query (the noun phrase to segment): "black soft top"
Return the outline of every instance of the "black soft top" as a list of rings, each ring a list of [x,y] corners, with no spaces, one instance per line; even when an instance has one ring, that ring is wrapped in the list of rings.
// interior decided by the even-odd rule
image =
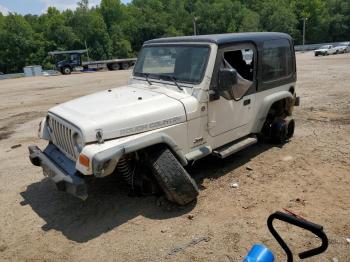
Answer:
[[[188,36],[172,37],[155,39],[147,41],[143,44],[171,43],[186,42],[197,42],[214,43],[218,45],[222,45],[239,42],[245,42],[249,41],[258,44],[262,42],[267,40],[278,39],[287,39],[291,41],[292,39],[290,35],[284,33],[270,32],[253,32],[249,33],[236,33],[218,34],[206,35]]]

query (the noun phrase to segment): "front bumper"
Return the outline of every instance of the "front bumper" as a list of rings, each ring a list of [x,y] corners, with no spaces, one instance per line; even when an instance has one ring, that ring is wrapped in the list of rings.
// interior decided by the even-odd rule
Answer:
[[[44,175],[49,177],[56,185],[59,190],[64,191],[84,200],[88,197],[87,189],[87,185],[84,179],[79,176],[75,168],[75,163],[69,159],[52,144],[49,144],[43,152],[36,146],[30,146],[28,147],[30,155],[29,156],[31,163],[36,166],[42,166]]]

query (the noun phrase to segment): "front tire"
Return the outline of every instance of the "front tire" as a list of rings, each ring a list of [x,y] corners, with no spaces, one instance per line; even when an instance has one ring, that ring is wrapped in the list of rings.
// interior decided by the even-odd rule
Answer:
[[[66,66],[62,68],[61,73],[64,75],[70,75],[72,71],[72,69],[68,66]]]
[[[148,160],[147,158],[147,163],[152,172],[156,179],[160,187],[164,192],[166,197],[169,201],[174,202],[180,205],[185,205],[195,200],[199,193],[199,191],[196,183],[190,176],[182,166],[173,154],[167,147],[163,145],[158,145],[160,146],[155,146],[147,150]]]

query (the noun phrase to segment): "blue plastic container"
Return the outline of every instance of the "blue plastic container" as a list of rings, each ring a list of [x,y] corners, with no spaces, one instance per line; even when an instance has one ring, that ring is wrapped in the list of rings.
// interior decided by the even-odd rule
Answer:
[[[274,262],[274,258],[273,254],[267,247],[262,244],[255,244],[252,248],[248,254],[244,259],[243,262]]]

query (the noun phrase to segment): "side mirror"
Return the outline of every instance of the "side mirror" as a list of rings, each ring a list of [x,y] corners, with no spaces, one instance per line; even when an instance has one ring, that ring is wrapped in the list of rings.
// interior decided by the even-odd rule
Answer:
[[[221,68],[219,71],[219,80],[218,87],[220,91],[225,91],[230,90],[236,83],[237,85],[237,72],[235,69],[231,68]]]

